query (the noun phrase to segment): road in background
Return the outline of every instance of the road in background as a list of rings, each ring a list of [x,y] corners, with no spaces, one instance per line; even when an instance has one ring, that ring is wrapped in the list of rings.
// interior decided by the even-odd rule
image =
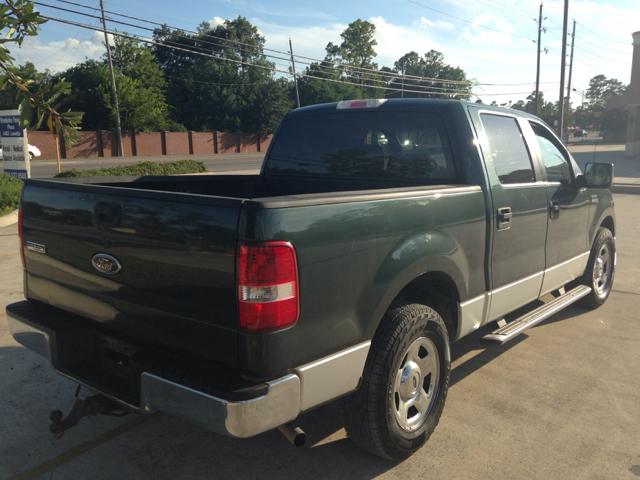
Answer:
[[[225,154],[211,155],[166,155],[135,157],[106,157],[74,159],[61,159],[61,171],[73,169],[98,169],[104,167],[108,167],[137,164],[141,162],[150,161],[164,163],[185,159],[191,159],[203,162],[209,171],[227,174],[243,174],[258,173],[264,157],[264,152],[252,153]],[[52,178],[57,172],[57,160],[33,160],[31,166],[32,178]]]

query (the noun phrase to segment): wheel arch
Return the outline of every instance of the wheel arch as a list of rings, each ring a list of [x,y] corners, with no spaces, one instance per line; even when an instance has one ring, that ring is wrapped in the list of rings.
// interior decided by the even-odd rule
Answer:
[[[460,294],[456,283],[451,276],[446,273],[439,271],[430,271],[422,274],[407,283],[399,292],[388,307],[387,311],[403,304],[414,303],[422,304],[433,308],[442,318],[445,323],[450,339],[455,339],[457,335],[459,323],[459,310]]]
[[[615,224],[613,218],[609,215],[603,219],[600,225],[602,227],[609,229],[612,233],[615,238],[616,231],[615,233]]]

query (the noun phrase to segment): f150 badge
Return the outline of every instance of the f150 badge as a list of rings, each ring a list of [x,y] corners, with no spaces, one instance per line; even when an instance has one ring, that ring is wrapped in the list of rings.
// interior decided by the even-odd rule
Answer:
[[[114,275],[118,273],[122,268],[121,263],[114,257],[110,255],[102,253],[98,253],[92,257],[92,263],[95,269],[102,273],[110,275]]]

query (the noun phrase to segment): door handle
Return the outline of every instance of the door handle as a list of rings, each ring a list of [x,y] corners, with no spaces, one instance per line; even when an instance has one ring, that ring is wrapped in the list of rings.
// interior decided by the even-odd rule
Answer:
[[[560,207],[560,206],[558,201],[550,201],[549,204],[549,215],[551,219],[555,219],[559,217]]]
[[[497,209],[497,226],[498,230],[509,229],[511,224],[512,212],[510,207],[502,207]]]

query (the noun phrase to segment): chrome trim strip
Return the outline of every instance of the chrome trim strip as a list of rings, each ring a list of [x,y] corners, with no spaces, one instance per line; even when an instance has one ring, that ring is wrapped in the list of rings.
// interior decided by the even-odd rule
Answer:
[[[488,321],[498,318],[538,298],[542,283],[543,273],[542,271],[518,281],[492,291],[491,302],[489,309]]]
[[[319,360],[294,369],[301,381],[301,411],[309,409],[357,389],[363,373],[371,342],[368,341]]]
[[[542,296],[581,276],[585,270],[590,252],[588,251],[545,270],[544,278],[541,288],[540,296]]]
[[[157,409],[206,428],[212,431],[234,437],[245,438],[270,430],[295,419],[300,412],[300,377],[291,374],[268,383],[268,390],[266,394],[254,399],[235,402],[222,399],[184,386],[145,372],[141,375],[141,404],[145,410]]]
[[[585,256],[588,256],[591,252],[587,251],[572,258],[556,265],[545,270],[545,273],[549,272],[557,268],[567,264]]]
[[[536,273],[517,281],[506,285],[501,287],[497,289],[492,290],[492,294],[494,295],[506,289],[532,279],[537,276],[544,274],[544,270]]]
[[[484,323],[487,313],[491,296],[491,292],[486,292],[486,293],[460,304],[459,313],[459,320],[458,331],[456,337],[458,339],[466,335],[479,328]]]
[[[485,298],[485,296],[487,293],[486,292],[484,293],[464,302],[463,301],[460,305],[460,307],[465,307],[475,302]]]

